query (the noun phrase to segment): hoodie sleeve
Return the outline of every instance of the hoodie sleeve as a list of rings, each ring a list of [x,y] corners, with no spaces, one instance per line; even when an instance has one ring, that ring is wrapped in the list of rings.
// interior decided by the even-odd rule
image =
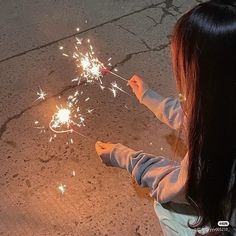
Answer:
[[[180,103],[178,99],[168,98],[163,98],[162,96],[150,89],[147,89],[140,100],[140,102],[150,109],[156,116],[159,120],[166,124],[170,127],[178,131],[181,127],[182,122],[183,123],[184,116]]]
[[[161,156],[154,156],[150,154],[147,154],[142,151],[135,151],[121,144],[117,144],[110,153],[111,165],[125,169],[130,173],[137,183],[143,187],[147,187],[151,188],[151,195],[157,202],[164,203],[171,201],[182,203],[187,203],[187,200],[185,198],[184,188],[186,180],[187,174],[187,164],[188,158],[187,156],[179,163],[168,159]]]

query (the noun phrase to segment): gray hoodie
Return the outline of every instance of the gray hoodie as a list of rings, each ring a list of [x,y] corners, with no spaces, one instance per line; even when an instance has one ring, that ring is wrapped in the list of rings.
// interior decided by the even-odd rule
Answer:
[[[142,151],[135,151],[121,144],[117,144],[112,150],[109,157],[111,159],[106,162],[111,164],[110,165],[126,169],[134,178],[138,184],[144,187],[150,187],[152,190],[151,195],[156,201],[156,202],[161,204],[171,202],[180,203],[189,205],[189,204],[186,198],[185,189],[185,185],[187,180],[188,168],[188,163],[189,159],[187,153],[180,163],[161,156],[155,156],[151,154],[147,154]],[[164,98],[149,88],[143,95],[140,102],[149,108],[156,116],[160,120],[172,128],[178,130],[182,128],[186,122],[184,116],[179,100],[170,98]],[[230,224],[236,228],[236,211],[235,209],[231,217]],[[232,181],[235,181],[235,174],[232,173]]]

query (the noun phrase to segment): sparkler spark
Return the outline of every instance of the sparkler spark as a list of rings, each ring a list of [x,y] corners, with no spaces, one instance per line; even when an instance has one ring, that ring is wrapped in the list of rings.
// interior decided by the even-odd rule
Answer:
[[[60,194],[64,194],[66,190],[66,185],[60,184],[58,188],[58,190],[62,193]]]
[[[109,88],[109,89],[113,94],[113,95],[115,98],[117,94],[117,90],[118,90],[128,95],[130,95],[120,87],[118,86],[116,81],[115,81],[111,83],[112,88]]]
[[[76,36],[76,40],[77,42],[75,43],[81,45],[82,44],[82,40],[84,39],[78,38]]]
[[[113,93],[114,99],[117,95],[117,90],[113,87],[108,89]]]
[[[38,98],[34,101],[41,100],[45,100],[45,98],[47,95],[47,93],[42,90],[40,86],[39,88],[39,91],[37,92]]]

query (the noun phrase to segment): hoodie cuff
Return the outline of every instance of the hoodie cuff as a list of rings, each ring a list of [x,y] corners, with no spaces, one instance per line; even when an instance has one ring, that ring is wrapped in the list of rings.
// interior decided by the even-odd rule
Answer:
[[[125,169],[127,169],[129,165],[130,159],[133,156],[137,154],[138,156],[138,154],[143,151],[139,151],[137,152],[132,149],[125,146],[119,143],[115,145],[110,154],[111,165],[115,167],[119,167]]]

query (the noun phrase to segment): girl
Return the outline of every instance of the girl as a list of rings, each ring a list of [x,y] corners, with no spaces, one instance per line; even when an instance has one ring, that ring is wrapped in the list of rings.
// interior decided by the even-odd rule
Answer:
[[[132,77],[129,84],[139,101],[150,109],[160,120],[176,130],[184,129],[187,136],[188,153],[180,163],[172,161],[160,156],[155,156],[131,149],[120,144],[115,144],[96,142],[96,151],[105,164],[127,169],[140,186],[149,186],[152,190],[151,194],[155,201],[154,206],[162,228],[164,235],[195,235],[199,234],[214,235],[236,235],[236,183],[235,179],[236,169],[236,140],[234,136],[236,132],[236,1],[218,0],[212,0],[198,5],[184,15],[178,20],[173,33],[171,45],[174,75],[179,93],[184,95],[186,99],[180,101],[169,98],[164,98],[150,89],[143,79],[137,76]],[[225,221],[225,227],[220,227],[219,221]]]

